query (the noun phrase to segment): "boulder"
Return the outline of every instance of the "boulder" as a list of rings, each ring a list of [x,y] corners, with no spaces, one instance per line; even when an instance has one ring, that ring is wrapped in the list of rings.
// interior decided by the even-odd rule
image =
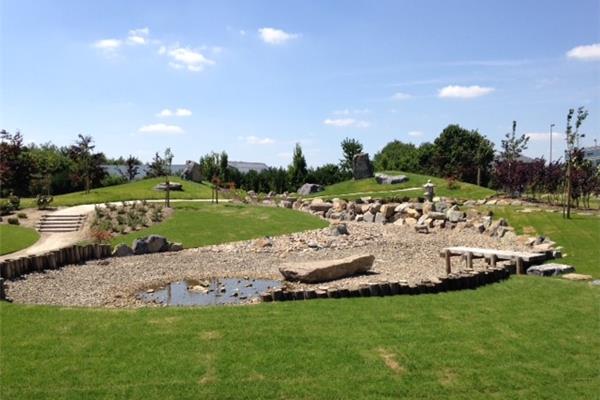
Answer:
[[[279,204],[280,207],[285,208],[291,209],[293,205],[292,201],[288,200],[282,200]]]
[[[172,191],[183,191],[183,187],[182,183],[170,182],[168,186],[169,190]],[[163,182],[158,184],[154,187],[154,190],[162,191],[166,191],[167,189],[167,184]]]
[[[414,208],[410,207],[403,209],[403,213],[409,216],[410,217],[417,219],[419,218],[421,214],[420,215],[419,211]]]
[[[320,212],[326,212],[334,206],[330,202],[325,202],[321,199],[316,199],[311,202],[311,203],[309,207],[311,211]]]
[[[324,190],[323,186],[316,184],[310,183],[306,183],[300,187],[297,192],[300,195],[305,196],[322,191]]]
[[[408,181],[408,177],[404,175],[396,175],[394,176],[379,173],[375,175],[375,179],[377,183],[382,184],[399,184]]]
[[[378,212],[375,216],[374,222],[376,223],[380,223],[382,224],[386,222],[386,220],[385,216],[382,212]]]
[[[350,234],[348,230],[347,225],[344,223],[334,223],[336,224],[332,224],[329,228],[329,234],[333,236],[348,235]]]
[[[354,179],[364,179],[373,177],[373,166],[370,161],[368,153],[361,153],[354,155],[352,163],[352,173]]]
[[[527,275],[548,276],[555,276],[573,272],[575,272],[575,270],[572,266],[563,264],[551,263],[547,264],[532,266],[527,269]]]
[[[121,243],[115,247],[112,253],[112,257],[121,257],[130,256],[134,255],[134,252],[132,248],[127,245],[123,243]]]
[[[340,259],[307,262],[287,263],[281,266],[279,270],[285,279],[289,281],[298,281],[306,283],[316,283],[334,280],[366,272],[371,269],[375,258],[373,255],[358,255]]]
[[[183,246],[181,243],[173,242],[174,243],[169,243],[169,247],[168,251],[179,251],[183,250]]]
[[[424,225],[422,225],[418,224],[414,226],[416,232],[419,233],[429,234],[429,230],[428,226]]]
[[[388,203],[381,206],[380,211],[384,216],[387,219],[391,218],[394,215],[397,204],[393,203]]]
[[[427,217],[436,220],[444,220],[446,219],[446,215],[442,212],[432,211],[427,214]]]
[[[165,237],[158,235],[149,235],[151,236],[140,238],[135,240],[132,245],[133,251],[136,255],[168,251],[170,247],[169,243]]]
[[[181,173],[182,178],[188,180],[196,182],[202,182],[202,176],[200,166],[197,162],[188,160],[185,164],[185,166]]]
[[[336,198],[332,200],[334,210],[338,212],[344,211],[345,210],[347,206],[347,202],[346,201],[341,199]]]
[[[375,214],[368,212],[362,215],[364,220],[362,221],[367,222],[374,222],[375,220]]]
[[[134,254],[137,255],[147,254],[148,253],[148,249],[147,244],[144,239],[137,239],[133,242],[132,246]]]
[[[155,253],[165,251],[167,251],[169,248],[168,240],[164,236],[156,235],[151,235],[145,238],[147,245],[147,249],[149,253]]]

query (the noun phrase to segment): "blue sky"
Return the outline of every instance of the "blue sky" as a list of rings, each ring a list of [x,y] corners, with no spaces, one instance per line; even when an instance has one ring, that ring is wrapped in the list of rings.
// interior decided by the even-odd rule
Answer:
[[[20,129],[28,141],[70,144],[79,132],[94,136],[98,149],[110,156],[134,154],[146,161],[169,145],[177,162],[195,159],[208,152],[226,150],[232,160],[262,161],[272,165],[288,165],[294,143],[300,141],[310,165],[339,161],[341,140],[347,136],[359,139],[372,155],[392,139],[417,143],[433,140],[450,122],[481,131],[497,144],[516,119],[519,133],[531,133],[530,156],[548,155],[550,123],[556,124],[555,131],[564,132],[567,109],[584,105],[591,113],[583,128],[588,146],[600,137],[600,1],[590,1],[240,1],[53,1],[1,0],[0,13],[0,127],[12,131]],[[555,159],[563,147],[563,136],[555,135]]]

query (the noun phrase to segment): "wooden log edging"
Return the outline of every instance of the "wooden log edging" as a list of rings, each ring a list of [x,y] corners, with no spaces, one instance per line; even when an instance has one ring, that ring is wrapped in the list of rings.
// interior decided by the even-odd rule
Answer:
[[[89,244],[87,245],[74,245],[47,252],[43,254],[23,256],[15,259],[7,259],[0,262],[0,277],[3,281],[8,280],[16,279],[24,275],[34,272],[42,272],[46,270],[51,270],[58,269],[67,265],[80,264],[90,260],[107,258],[111,256],[112,248],[110,244]]]
[[[473,289],[507,279],[510,275],[509,269],[502,266],[493,266],[483,270],[464,270],[449,274],[445,277],[423,281],[417,284],[409,284],[405,281],[387,281],[373,282],[350,288],[344,288],[321,286],[316,289],[312,288],[306,289],[288,289],[284,287],[276,288],[260,294],[260,298],[264,302],[298,300],[306,300],[322,298],[379,297],[401,295],[412,295]]]

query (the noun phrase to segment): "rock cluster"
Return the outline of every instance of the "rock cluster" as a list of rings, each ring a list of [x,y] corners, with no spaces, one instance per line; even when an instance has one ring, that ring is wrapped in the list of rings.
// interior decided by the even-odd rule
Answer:
[[[183,187],[182,183],[170,182],[168,186],[170,191],[183,191]],[[166,191],[167,189],[167,184],[163,182],[164,183],[157,184],[154,188],[154,190],[162,191]]]
[[[408,177],[404,175],[393,175],[395,176],[378,173],[376,174],[375,175],[375,179],[377,183],[382,184],[399,184],[408,181]]]
[[[177,243],[169,242],[165,237],[158,235],[152,235],[134,240],[131,247],[123,243],[116,246],[112,253],[112,257],[122,257],[134,255],[150,254],[155,253],[171,251],[179,251],[184,249],[181,243]]]
[[[492,221],[492,217],[483,215],[476,211],[469,209],[465,212],[456,205],[443,200],[432,202],[425,201],[424,203],[415,202],[387,203],[369,198],[365,198],[354,201],[348,201],[336,198],[330,201],[317,198],[293,202],[293,208],[313,214],[334,221],[350,221],[414,226],[415,232],[427,234],[434,229],[461,229],[469,228],[481,233],[486,233],[490,236],[501,238],[508,234],[514,237],[514,229],[503,219]],[[533,250],[541,250],[536,246]]]

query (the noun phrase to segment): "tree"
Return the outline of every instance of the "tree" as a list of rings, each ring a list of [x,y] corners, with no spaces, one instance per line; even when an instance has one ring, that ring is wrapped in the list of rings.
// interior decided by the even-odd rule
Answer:
[[[512,125],[512,130],[510,133],[506,133],[505,138],[501,142],[501,148],[500,157],[497,163],[505,163],[506,165],[499,168],[505,169],[505,175],[503,185],[505,192],[511,195],[515,193],[517,184],[515,180],[516,169],[518,168],[519,158],[528,146],[529,137],[523,134],[517,138],[516,132],[517,122],[513,120]]]
[[[490,164],[493,159],[493,144],[476,130],[468,130],[463,128],[458,125],[449,125],[442,132],[434,142],[434,148],[431,168],[435,175],[446,177],[452,177],[459,180],[472,183],[477,183],[477,177],[479,172],[480,179],[480,183],[486,182],[488,178],[489,172]]]
[[[404,143],[398,140],[390,142],[379,152],[375,154],[373,161],[375,170],[380,171],[392,170],[397,171],[414,172],[418,172],[419,168],[419,160],[417,148],[411,143]]]
[[[139,171],[139,166],[141,165],[141,161],[135,157],[131,155],[129,155],[129,157],[125,160],[126,172],[126,176],[129,181],[133,180],[137,175]]]
[[[220,174],[220,154],[212,152],[200,158],[199,163],[202,176],[206,178],[206,180],[211,181],[214,177],[218,177]]]
[[[89,193],[92,186],[99,185],[106,174],[102,166],[106,159],[103,153],[92,153],[95,148],[92,136],[79,134],[75,144],[69,148],[69,155],[73,162],[72,175],[75,180],[83,182],[86,193]]]
[[[351,176],[353,165],[353,159],[355,155],[361,153],[363,150],[363,146],[358,140],[349,138],[345,138],[341,143],[343,157],[340,161],[340,166],[341,172],[349,177]]]
[[[583,107],[578,107],[575,125],[575,129],[573,129],[572,120],[575,113],[575,109],[570,109],[567,116],[567,122],[565,134],[566,143],[567,147],[566,152],[566,196],[566,213],[565,211],[565,207],[563,207],[563,217],[570,218],[572,190],[573,188],[572,180],[574,173],[574,169],[580,166],[576,162],[579,149],[579,142],[585,135],[579,132],[580,127],[588,115],[588,111]]]
[[[28,194],[29,190],[29,185],[34,166],[27,148],[23,144],[23,135],[18,131],[13,135],[3,129],[0,133],[0,187],[1,191],[0,195],[4,197],[11,191],[20,196]]]
[[[219,174],[222,181],[225,182],[229,181],[229,177],[228,154],[224,151],[222,151],[219,161]]]
[[[303,154],[302,149],[299,143],[296,143],[293,155],[292,164],[288,168],[289,181],[293,189],[295,190],[305,182],[307,173],[307,164]]]
[[[148,174],[147,172],[148,177],[159,177],[167,175],[165,168],[165,162],[164,160],[157,151],[150,164],[148,164]]]

